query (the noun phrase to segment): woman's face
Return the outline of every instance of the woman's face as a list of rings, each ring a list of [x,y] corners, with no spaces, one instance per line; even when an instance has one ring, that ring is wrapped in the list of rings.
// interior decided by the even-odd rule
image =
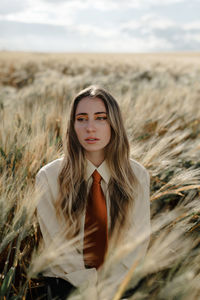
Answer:
[[[75,121],[74,126],[78,139],[80,143],[84,149],[88,158],[95,152],[95,155],[104,156],[104,149],[110,140],[111,134],[111,128],[107,118],[107,113],[105,105],[103,101],[99,98],[95,98],[85,97],[79,101],[75,114]]]

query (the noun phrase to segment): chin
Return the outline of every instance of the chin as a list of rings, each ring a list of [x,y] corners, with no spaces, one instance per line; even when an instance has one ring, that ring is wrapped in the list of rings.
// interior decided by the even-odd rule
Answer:
[[[91,153],[94,152],[102,151],[102,147],[101,149],[97,148],[92,148],[94,149],[89,148],[91,149],[86,149],[84,150]]]

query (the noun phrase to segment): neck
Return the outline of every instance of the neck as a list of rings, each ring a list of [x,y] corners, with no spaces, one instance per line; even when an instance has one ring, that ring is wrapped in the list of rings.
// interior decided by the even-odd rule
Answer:
[[[104,153],[94,152],[86,152],[86,157],[91,163],[97,167],[99,167],[104,160]]]

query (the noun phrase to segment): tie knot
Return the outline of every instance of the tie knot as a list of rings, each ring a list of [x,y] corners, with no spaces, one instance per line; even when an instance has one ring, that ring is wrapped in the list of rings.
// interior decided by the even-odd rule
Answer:
[[[93,179],[93,182],[100,183],[102,177],[101,176],[98,172],[99,171],[95,170],[92,175]]]

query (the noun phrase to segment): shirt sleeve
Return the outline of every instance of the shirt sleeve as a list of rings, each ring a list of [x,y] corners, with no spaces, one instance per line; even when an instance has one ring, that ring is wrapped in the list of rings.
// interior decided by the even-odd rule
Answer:
[[[150,178],[149,174],[145,168],[136,162],[132,166],[136,176],[139,182],[138,191],[138,195],[133,206],[131,226],[129,228],[124,234],[120,247],[122,247],[120,252],[123,253],[123,257],[120,258],[118,257],[115,264],[113,264],[109,271],[110,273],[110,281],[113,285],[115,287],[119,286],[132,266],[135,264],[140,263],[146,254],[149,243],[150,237],[150,193],[149,189],[150,185]],[[130,250],[127,255],[124,255],[124,249],[126,249],[126,244]],[[110,254],[114,254],[116,250],[112,250]],[[116,288],[113,289],[113,295],[115,294]]]
[[[66,242],[66,239],[62,238],[62,227],[57,218],[55,209],[54,204],[55,199],[52,192],[52,186],[50,187],[48,179],[44,170],[40,170],[36,177],[36,188],[39,194],[39,199],[37,207],[37,216],[39,224],[43,238],[44,244],[44,251],[48,251],[52,245],[58,237],[60,242]],[[63,263],[60,263],[59,257],[57,263],[55,260],[53,267],[50,267],[42,273],[45,275],[48,276],[58,277],[68,281],[72,284],[77,287],[82,287],[94,285],[97,281],[97,273],[96,269],[85,269],[83,264],[82,255],[75,250],[77,249],[72,247],[68,257],[64,259]]]
[[[39,201],[37,207],[37,215],[43,238],[46,245],[48,245],[51,241],[59,232],[59,225],[57,221],[56,213],[54,207],[54,201],[55,201],[51,192],[46,175],[44,171],[41,171],[37,174],[36,179],[36,189],[38,190],[39,194]]]
[[[122,272],[128,271],[133,264],[137,261],[143,259],[146,253],[149,244],[151,228],[150,227],[150,178],[149,174],[145,168],[141,166],[140,170],[138,171],[137,175],[140,185],[139,189],[138,196],[135,202],[133,211],[132,224],[126,235],[125,242],[126,243],[133,247],[131,252],[127,256],[122,259],[120,268]]]

